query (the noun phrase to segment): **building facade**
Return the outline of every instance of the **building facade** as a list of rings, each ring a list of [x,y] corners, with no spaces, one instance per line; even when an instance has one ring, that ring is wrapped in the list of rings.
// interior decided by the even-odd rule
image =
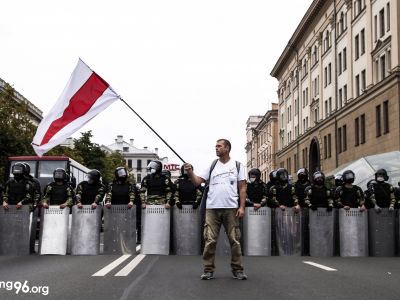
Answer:
[[[19,103],[26,103],[28,108],[28,114],[30,118],[30,119],[35,126],[38,126],[41,121],[43,118],[43,112],[32,103],[29,101],[23,96],[18,92],[14,89],[14,100]],[[3,80],[0,77],[0,90],[4,90],[4,87],[5,89],[7,83]]]
[[[163,164],[163,168],[170,170],[172,181],[179,177],[180,166],[178,165],[168,163],[168,157],[159,157],[158,152],[158,148],[155,148],[154,151],[149,150],[146,146],[142,149],[138,148],[134,146],[134,139],[130,139],[129,143],[124,140],[122,135],[118,135],[114,143],[106,146],[102,145],[101,149],[110,153],[114,151],[119,151],[122,155],[126,162],[127,169],[135,176],[137,182],[140,183],[144,177],[148,174],[147,165],[153,160],[160,160]]]
[[[276,163],[275,154],[277,151],[278,118],[278,103],[272,103],[272,109],[266,112],[265,116],[250,116],[247,122],[246,131],[247,141],[245,149],[247,156],[247,170],[254,168],[260,169],[261,173],[261,177],[264,182],[269,181],[269,173],[276,168]]]
[[[400,136],[399,125],[400,64],[399,40],[400,36],[399,27],[400,3],[396,0],[314,0],[289,41],[270,74],[279,80],[278,92],[279,106],[278,120],[279,124],[277,162],[279,167],[286,167],[291,174],[295,174],[298,168],[307,167],[311,172],[321,170],[326,173],[364,156],[399,150]]]

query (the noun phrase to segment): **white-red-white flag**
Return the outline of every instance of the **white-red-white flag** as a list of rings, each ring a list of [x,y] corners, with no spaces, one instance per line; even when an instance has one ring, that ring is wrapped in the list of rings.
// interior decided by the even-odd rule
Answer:
[[[79,59],[78,63],[58,100],[46,117],[40,123],[32,143],[34,150],[39,157],[62,142],[69,137],[99,113],[105,109],[120,98],[114,91],[109,84],[87,66],[83,61]]]

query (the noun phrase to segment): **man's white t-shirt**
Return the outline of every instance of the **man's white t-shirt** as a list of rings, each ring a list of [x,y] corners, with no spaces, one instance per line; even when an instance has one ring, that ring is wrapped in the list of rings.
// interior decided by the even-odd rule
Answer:
[[[238,181],[246,180],[244,166],[240,163],[239,173],[238,173],[235,160],[231,159],[224,164],[218,160],[212,172],[209,184],[209,188],[206,205],[207,209],[228,208],[237,208],[239,203],[238,186]],[[209,178],[211,165],[198,176],[207,181]]]

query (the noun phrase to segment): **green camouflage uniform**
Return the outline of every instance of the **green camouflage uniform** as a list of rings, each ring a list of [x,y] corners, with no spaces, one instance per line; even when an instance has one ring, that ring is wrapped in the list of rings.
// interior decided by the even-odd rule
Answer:
[[[140,194],[140,199],[141,203],[145,203],[147,205],[161,205],[168,204],[172,205],[173,184],[169,178],[158,174],[152,175],[150,174],[143,178],[139,192]]]

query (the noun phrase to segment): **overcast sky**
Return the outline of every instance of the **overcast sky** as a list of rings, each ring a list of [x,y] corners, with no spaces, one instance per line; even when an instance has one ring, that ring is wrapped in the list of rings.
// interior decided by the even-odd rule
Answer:
[[[5,1],[1,4],[0,33],[1,40],[0,55],[0,77],[11,85],[46,114],[57,100],[77,63],[79,57],[101,76],[168,142],[183,159],[194,164],[194,168],[200,170],[207,167],[215,157],[215,141],[219,138],[228,138],[232,143],[231,156],[245,164],[246,122],[250,115],[264,115],[271,107],[271,102],[277,102],[276,90],[278,82],[269,75],[273,67],[309,6],[313,0],[282,0],[278,1],[256,0],[212,0],[192,1],[188,0],[138,1],[134,0],[94,1],[15,0]],[[94,136],[93,141],[100,144],[111,144],[119,133],[127,142],[132,137],[136,147],[153,149],[158,147],[160,156],[169,156],[169,163],[182,163],[121,101],[113,104],[84,127],[82,131],[92,130]]]

